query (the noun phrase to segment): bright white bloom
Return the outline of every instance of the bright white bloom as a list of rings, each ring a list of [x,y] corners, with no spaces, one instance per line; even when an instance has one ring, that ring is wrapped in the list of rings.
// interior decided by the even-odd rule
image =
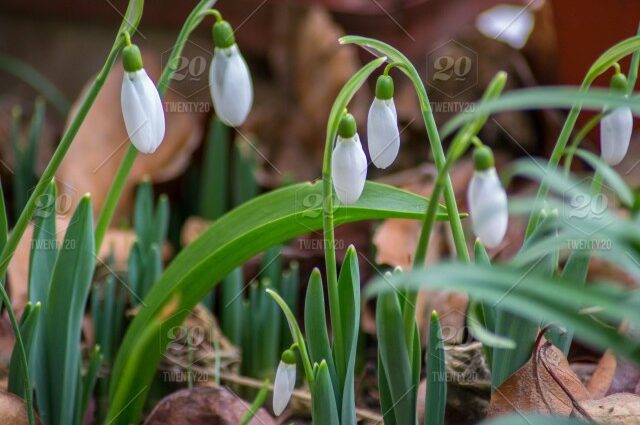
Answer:
[[[143,68],[133,72],[125,72],[121,92],[121,106],[126,129],[130,140],[141,153],[152,153],[158,148],[162,141],[165,133],[165,119],[161,99],[155,86]]]
[[[508,221],[508,213],[507,196],[494,167],[481,171],[476,170],[468,187],[467,198],[474,234],[478,237],[483,244],[490,248],[498,246],[502,241],[506,233]]]
[[[367,130],[367,134],[368,146],[371,159],[375,166],[382,169],[387,168],[396,158],[399,150],[400,142],[400,137],[397,122],[397,115],[395,105],[393,99],[383,100],[376,97],[372,103],[368,113]]]
[[[211,96],[216,113],[222,122],[230,126],[236,127],[241,125],[247,117],[253,103],[253,88],[249,69],[236,44],[226,48],[215,48],[213,59],[210,67],[209,80]]]
[[[284,411],[290,399],[294,389],[296,380],[296,363],[287,363],[281,360],[278,366],[274,383],[273,398],[273,410],[275,415],[278,416]]]
[[[633,116],[631,110],[625,107],[621,107],[613,110],[602,118],[600,126],[601,154],[604,161],[610,165],[617,165],[623,160],[627,152],[632,134],[633,120]]]
[[[339,200],[344,204],[353,204],[358,200],[363,190],[365,184],[367,172],[367,160],[364,152],[362,148],[357,132],[354,136],[347,138],[338,136],[335,148],[332,154],[332,175],[333,185]]]

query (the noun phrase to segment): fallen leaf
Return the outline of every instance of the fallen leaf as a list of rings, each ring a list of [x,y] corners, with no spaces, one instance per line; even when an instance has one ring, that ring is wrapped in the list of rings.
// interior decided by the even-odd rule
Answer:
[[[180,425],[184,424],[195,425],[237,425],[247,411],[251,403],[241,399],[240,397],[221,387],[200,387],[196,388],[185,389],[175,392],[164,398],[157,404],[144,423],[146,425]],[[248,424],[253,425],[275,425],[274,419],[262,407]]]
[[[605,396],[610,388],[614,378],[617,366],[617,361],[615,356],[611,350],[607,350],[603,355],[600,360],[587,386],[592,398],[595,399],[599,399]]]
[[[24,425],[28,424],[27,410],[26,401],[13,394],[2,391],[0,391],[0,411],[2,415],[1,423],[4,425]],[[37,414],[35,419],[37,424],[42,424]]]
[[[91,193],[95,215],[102,207],[116,171],[130,143],[124,125],[120,104],[120,94],[123,71],[121,63],[116,63],[77,134],[57,173],[60,193],[70,197],[69,209],[66,213],[70,214],[80,198],[87,192]],[[192,153],[199,144],[203,134],[203,124],[198,114],[165,111],[166,130],[163,142],[155,153],[149,155],[139,154],[124,187],[113,221],[116,222],[119,217],[128,216],[133,204],[135,185],[145,176],[149,176],[153,182],[162,182],[174,178],[187,167]],[[146,70],[156,82],[160,67],[157,55],[145,54],[143,58]],[[165,108],[179,106],[184,100],[179,98],[174,92],[169,90],[163,102]],[[75,115],[88,89],[88,83],[71,110],[70,117]]]
[[[519,369],[494,391],[490,400],[488,416],[492,417],[516,411],[546,413],[561,416],[567,416],[573,411],[574,407],[570,397],[549,372],[547,367],[563,385],[575,400],[579,402],[590,399],[590,394],[570,367],[562,352],[552,344],[543,339],[528,362]]]
[[[595,421],[600,424],[607,425],[636,425],[640,423],[640,397],[634,394],[624,393],[617,393],[604,398],[592,400],[587,400],[580,403],[580,407]],[[574,410],[571,415],[580,418],[584,415]]]

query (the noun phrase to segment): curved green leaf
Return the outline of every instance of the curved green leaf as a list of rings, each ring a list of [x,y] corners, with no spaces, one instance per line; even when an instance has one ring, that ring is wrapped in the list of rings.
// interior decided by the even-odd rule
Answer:
[[[444,425],[445,413],[447,394],[447,382],[445,362],[445,354],[443,336],[438,314],[434,311],[431,316],[430,323],[429,340],[426,359],[426,372],[427,390],[425,404],[424,425]]]
[[[144,0],[129,0],[128,6],[126,10],[120,27],[118,32],[121,33],[128,32],[131,36],[134,31],[135,32],[141,19],[144,6]]]
[[[575,154],[581,158],[598,172],[609,186],[613,189],[620,200],[627,206],[633,206],[634,196],[631,190],[627,185],[619,174],[610,166],[597,156],[590,152],[582,149],[578,149]]]
[[[326,361],[323,360],[320,364],[315,364],[315,373],[316,373],[314,389],[312,392],[312,415],[314,423],[326,425],[340,425],[339,417],[332,385]]]
[[[633,324],[640,324],[640,313],[637,297],[632,297],[629,292],[609,286],[593,285],[583,288],[568,284],[560,279],[544,276],[507,266],[495,266],[491,267],[450,263],[434,265],[426,269],[386,278],[379,278],[368,287],[366,293],[369,296],[391,292],[392,288],[430,289],[443,289],[451,291],[463,291],[480,300],[494,305],[530,320],[539,320],[541,316],[550,321],[573,327],[577,336],[586,342],[601,348],[611,348],[616,352],[640,364],[639,342],[620,334],[615,330],[576,312],[584,306],[596,306],[601,309],[601,317],[615,321],[628,320]]]
[[[140,414],[149,385],[169,339],[167,332],[171,327],[181,323],[190,311],[208,292],[219,281],[236,267],[270,246],[321,228],[322,224],[322,189],[320,183],[304,183],[286,187],[255,198],[222,217],[177,256],[148,294],[140,311],[129,327],[120,349],[114,366],[111,393],[110,418],[114,420],[114,424],[128,424],[136,421]],[[368,182],[361,198],[356,204],[347,206],[338,205],[334,213],[337,224],[369,219],[400,218],[418,219],[423,217],[427,201],[422,197],[388,186]],[[146,342],[139,337],[148,327],[150,323],[160,323],[157,335]],[[446,219],[442,212],[438,218]],[[137,395],[132,402],[131,395]]]

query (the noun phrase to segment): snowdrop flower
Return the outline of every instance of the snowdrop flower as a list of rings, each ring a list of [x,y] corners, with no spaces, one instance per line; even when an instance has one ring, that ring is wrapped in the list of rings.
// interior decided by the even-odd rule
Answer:
[[[274,382],[273,397],[273,410],[275,415],[278,416],[283,412],[287,405],[294,390],[296,379],[296,357],[294,352],[290,349],[284,351],[277,369]]]
[[[357,131],[355,119],[351,114],[347,113],[341,119],[338,131],[338,136],[336,141],[336,145],[332,154],[332,175],[333,185],[337,196],[340,201],[345,204],[353,204],[358,200],[363,190],[366,179],[367,169],[367,160],[361,145]]]
[[[468,188],[467,199],[474,233],[484,245],[490,248],[498,246],[502,241],[506,232],[508,221],[507,196],[495,170],[493,154],[489,148],[484,145],[475,149],[473,156],[474,160],[475,171]]]
[[[367,125],[367,137],[370,157],[375,166],[382,169],[387,168],[395,159],[399,151],[400,137],[397,122],[397,115],[393,97],[394,87],[392,78],[387,75],[381,75],[377,81],[375,98],[369,110]]]
[[[237,46],[232,28],[228,22],[220,20],[213,25],[213,36],[215,47],[214,54],[210,68],[209,81],[212,100],[216,113],[222,122],[230,126],[237,127],[244,123],[252,106],[253,98],[252,82],[248,67]]]
[[[130,44],[123,49],[122,58],[125,73],[123,79],[121,91],[121,107],[128,137],[135,147],[142,153],[152,153],[161,145],[165,132],[165,118],[162,103],[158,92],[154,84],[148,76],[143,67],[140,51],[136,45]]]
[[[610,165],[617,165],[623,160],[627,152],[632,134],[633,122],[633,116],[631,110],[627,107],[621,107],[608,111],[604,111],[605,115],[602,119],[600,125],[601,154],[604,161]],[[611,90],[621,93],[626,93],[627,85],[627,80],[623,73],[616,72],[611,80]]]

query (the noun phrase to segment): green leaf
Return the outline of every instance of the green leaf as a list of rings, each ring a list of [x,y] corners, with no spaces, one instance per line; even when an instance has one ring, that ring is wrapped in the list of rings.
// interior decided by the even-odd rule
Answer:
[[[6,205],[5,201],[4,194],[1,182],[0,183],[0,249],[3,249],[6,243],[8,236],[8,225]]]
[[[21,334],[30,369],[33,363],[34,345],[36,338],[37,327],[41,310],[41,304],[37,303],[33,306],[29,301],[24,308],[20,323],[20,334]],[[12,351],[9,370],[8,391],[17,395],[22,398],[25,398],[25,390],[31,386],[23,380],[24,373],[23,366],[19,358],[19,353],[15,345]]]
[[[259,189],[255,174],[257,166],[254,150],[254,142],[245,137],[239,138],[234,141],[234,160],[233,169],[234,177],[233,182],[234,186],[233,197],[235,207],[253,198],[259,193]]]
[[[299,288],[300,284],[298,263],[294,261],[290,264],[289,269],[283,273],[280,286],[279,291],[286,303],[294,312],[298,312],[299,296]],[[293,341],[288,331],[288,325],[284,316],[281,320],[281,351],[283,351],[291,345]]]
[[[310,359],[312,363],[319,363],[324,359],[327,363],[328,371],[334,388],[333,392],[338,398],[340,393],[338,380],[328,336],[322,278],[319,270],[315,267],[310,276],[305,297],[304,320],[304,325],[305,333]]]
[[[494,266],[490,267],[455,263],[441,263],[424,270],[405,273],[385,279],[379,278],[368,287],[366,293],[369,296],[391,292],[391,285],[397,289],[405,288],[418,289],[444,289],[448,291],[463,291],[483,302],[489,303],[530,320],[538,320],[542,317],[574,328],[577,336],[587,343],[600,348],[611,348],[619,354],[640,364],[640,353],[637,349],[637,343],[626,336],[619,334],[616,330],[577,312],[582,306],[599,307],[601,319],[616,321],[629,320],[631,324],[640,324],[640,311],[637,298],[632,296],[627,292],[611,286],[591,285],[586,288],[579,288],[560,279],[526,272],[508,265]]]
[[[96,383],[100,366],[103,360],[103,356],[99,346],[95,346],[90,356],[88,369],[86,374],[82,380],[82,397],[77,418],[77,423],[78,425],[82,424],[84,419],[90,398]]]
[[[222,317],[222,330],[225,335],[234,345],[238,346],[242,343],[243,323],[244,319],[243,312],[243,300],[244,302],[242,268],[238,267],[225,277],[222,282],[222,290],[221,304],[220,308]]]
[[[162,248],[166,239],[169,225],[170,209],[169,200],[166,194],[159,195],[159,197],[153,218],[153,236],[152,241]]]
[[[317,367],[315,382],[312,392],[312,413],[313,423],[327,425],[340,425],[333,388],[326,360],[322,362]]]
[[[345,368],[339,384],[342,388],[336,393],[341,395],[340,411],[341,425],[356,425],[355,407],[355,391],[354,387],[356,354],[358,342],[360,311],[360,279],[358,259],[355,248],[352,244],[347,250],[340,272],[338,280],[338,289],[340,304],[340,311],[341,323],[343,328],[342,333],[344,340],[343,345],[345,349]]]
[[[393,402],[390,391],[388,382],[386,377],[387,375],[385,368],[380,356],[380,352],[378,349],[378,359],[377,363],[378,367],[378,383],[380,398],[380,406],[385,425],[395,425],[397,424],[393,410]]]
[[[402,325],[403,325],[401,310],[395,292],[390,292],[381,295],[377,300],[376,317],[376,325],[378,340],[378,350],[384,369],[385,376],[391,397],[393,413],[388,413],[395,415],[395,423],[408,425],[416,423],[416,401],[414,395],[416,391],[413,382],[410,361]]]
[[[29,278],[28,297],[31,304],[41,303],[41,317],[45,317],[46,308],[51,278],[58,253],[56,221],[56,181],[51,181],[44,194],[38,198],[36,210],[34,214],[34,225],[29,262]],[[49,403],[50,397],[50,389],[47,365],[44,320],[38,320],[33,352],[33,365],[30,372],[33,379],[39,414],[42,420],[47,424],[51,408]]]
[[[606,182],[614,191],[618,197],[625,205],[629,207],[633,206],[634,201],[634,197],[633,193],[618,173],[610,166],[601,159],[592,153],[582,149],[578,149],[575,154],[585,161],[599,173]]]
[[[150,323],[161,323],[160,327],[168,329],[181,323],[187,314],[220,279],[244,262],[270,246],[289,240],[299,235],[320,229],[322,225],[322,188],[320,183],[313,184],[303,183],[279,189],[251,200],[222,217],[177,256],[144,300],[145,304],[140,310],[131,324],[125,336],[114,365],[111,392],[110,419],[115,420],[114,424],[128,424],[138,419],[146,394],[162,354],[160,347],[165,347],[169,340],[160,329],[158,334],[146,341],[139,336],[150,327]],[[336,225],[361,220],[399,218],[422,219],[426,206],[426,199],[385,185],[368,182],[359,201],[353,205],[335,207]],[[441,212],[438,217],[445,220],[447,215]],[[131,394],[139,395],[131,402]]]
[[[469,306],[467,316],[467,323],[470,332],[474,338],[481,342],[486,347],[500,348],[504,349],[513,350],[516,346],[516,342],[508,337],[504,337],[498,334],[491,332],[488,328],[483,325],[484,315],[482,311],[483,305],[473,300],[471,300]]]
[[[80,202],[71,220],[62,246],[54,267],[45,313],[45,334],[49,380],[62,390],[50,392],[51,415],[50,420],[51,425],[65,425],[74,423],[75,404],[79,396],[78,388],[81,356],[79,346],[85,305],[89,291],[93,274],[95,260],[91,200],[87,195]]]
[[[440,322],[437,313],[434,311],[431,316],[430,323],[429,339],[426,360],[426,376],[427,388],[426,392],[424,425],[444,425],[446,403],[447,399],[447,383],[445,363],[445,355],[444,344]]]
[[[608,107],[628,107],[636,115],[640,114],[640,105],[635,97],[617,96],[612,94],[609,89],[592,89],[587,92],[581,89],[561,87],[540,87],[510,91],[493,100],[475,104],[464,112],[460,113],[447,122],[441,129],[441,137],[446,137],[466,123],[480,116],[497,112],[536,109],[570,108],[579,103],[583,108],[598,111]]]
[[[151,183],[149,180],[144,180],[137,188],[134,209],[134,226],[137,239],[144,254],[149,248],[153,240],[153,224],[152,220],[153,214],[153,191]]]
[[[203,217],[212,220],[216,219],[223,215],[228,209],[229,198],[228,193],[229,169],[229,149],[230,141],[229,128],[222,123],[217,117],[213,116],[210,121],[202,167],[199,192],[199,207],[198,214]]]

